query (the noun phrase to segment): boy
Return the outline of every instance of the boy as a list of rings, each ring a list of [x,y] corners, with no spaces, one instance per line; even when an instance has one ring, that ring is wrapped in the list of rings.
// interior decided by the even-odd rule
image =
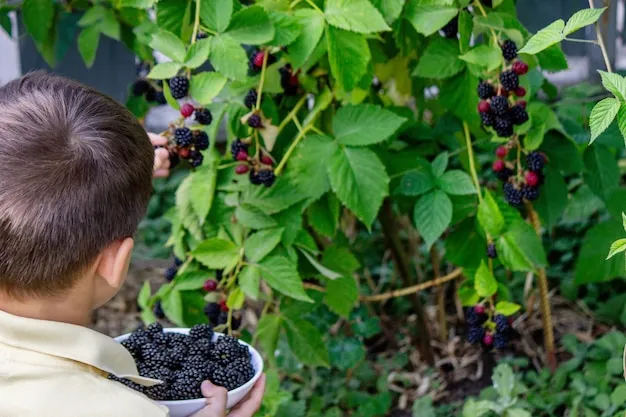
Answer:
[[[0,88],[0,417],[81,417],[86,416],[119,417],[159,417],[168,415],[167,410],[141,394],[107,378],[110,373],[146,385],[153,385],[155,381],[140,377],[131,355],[114,340],[87,328],[94,309],[104,304],[118,292],[125,280],[133,247],[132,236],[146,208],[151,191],[151,176],[166,173],[167,165],[154,151],[147,134],[131,114],[118,103],[94,90],[62,77],[37,72],[31,73]],[[208,403],[195,417],[224,417],[226,391],[205,381],[201,389]],[[265,382],[262,377],[249,398],[228,415],[235,417],[251,417],[260,406]]]

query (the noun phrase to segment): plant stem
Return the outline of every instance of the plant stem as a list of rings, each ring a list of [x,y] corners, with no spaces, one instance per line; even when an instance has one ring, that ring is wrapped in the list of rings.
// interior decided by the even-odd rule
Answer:
[[[383,234],[391,250],[393,257],[396,269],[405,286],[409,286],[412,282],[409,265],[409,260],[398,234],[397,226],[390,199],[386,198],[384,201],[378,216],[382,229]],[[422,357],[428,365],[433,365],[435,361],[433,352],[431,346],[431,342],[430,332],[427,323],[427,317],[421,301],[419,297],[415,292],[410,295],[410,300],[417,318],[417,325],[418,347]]]
[[[268,57],[269,54],[267,50],[264,53],[259,85],[257,93],[257,99],[255,108],[258,110],[260,108],[265,77],[266,68]]]
[[[612,74],[612,67],[608,55],[601,30],[599,20],[595,23],[597,42],[602,52],[603,57],[608,72]],[[595,8],[593,0],[589,0],[589,5],[591,9]]]
[[[193,30],[192,35],[191,44],[195,44],[197,36],[199,27],[200,25],[200,18],[201,0],[196,0],[195,14]]]
[[[480,5],[480,0],[476,0],[473,4],[475,6],[479,9],[482,15],[486,17],[488,15],[487,14],[482,5],[481,3]],[[490,27],[490,31],[495,44],[497,45],[499,44],[497,35],[493,29],[491,28]]]
[[[583,43],[587,43],[599,45],[600,44],[596,41],[595,40],[579,39],[565,37],[564,40],[572,42]]]
[[[218,33],[204,26],[200,25],[200,28],[205,32],[214,36]]]
[[[437,310],[439,337],[440,341],[445,343],[448,334],[447,327],[445,307],[445,298],[446,286],[442,285],[437,288]],[[440,277],[440,258],[436,246],[433,245],[430,250],[431,264],[432,262],[434,280]]]
[[[307,3],[314,9],[320,13],[324,14],[323,13],[323,11],[311,0],[306,0]]]
[[[274,171],[276,176],[280,175],[288,159],[309,129],[307,125],[303,130],[300,131],[294,140],[289,147],[279,164]]]
[[[481,189],[475,165],[473,149],[471,141],[471,137],[467,123],[468,122],[463,122],[463,126],[466,142],[466,146],[467,150],[471,176],[478,195],[479,203],[482,203],[482,196]]]
[[[280,124],[278,127],[278,133],[279,135],[282,131],[291,120],[295,117],[297,113],[304,104],[306,101],[307,96],[305,95],[298,101],[294,107]]]

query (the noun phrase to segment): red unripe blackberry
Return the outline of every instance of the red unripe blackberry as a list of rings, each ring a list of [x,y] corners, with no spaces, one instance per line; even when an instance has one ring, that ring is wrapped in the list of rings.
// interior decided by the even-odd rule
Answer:
[[[483,338],[483,344],[488,347],[492,345],[493,343],[493,335],[490,333],[486,333]]]
[[[238,174],[245,174],[249,169],[248,165],[243,164],[241,165],[236,166],[235,171]]]
[[[521,61],[517,61],[512,64],[512,69],[516,74],[520,75],[523,75],[527,73],[529,69],[528,65],[525,62]]]
[[[499,160],[495,160],[492,165],[493,171],[498,172],[502,171],[505,167],[505,165],[503,161],[498,159]]]
[[[490,109],[490,105],[488,101],[480,101],[478,105],[478,110],[480,113],[484,113],[489,111]]]
[[[203,286],[204,290],[208,292],[212,292],[216,290],[218,286],[218,283],[214,280],[206,280]]]
[[[525,88],[520,86],[514,92],[516,96],[521,97],[525,96],[527,92]]]
[[[229,309],[227,305],[225,300],[221,300],[219,303],[220,307],[220,310],[223,312],[228,312],[229,310]]]
[[[237,161],[246,161],[248,157],[248,155],[247,151],[243,150],[242,150],[237,153],[236,158]]]
[[[480,305],[475,305],[474,308],[475,313],[478,314],[483,314],[485,313],[485,309],[484,306]]]
[[[525,100],[521,100],[517,101],[516,105],[520,106],[521,108],[526,109],[527,103]]]
[[[258,68],[261,68],[263,64],[264,56],[264,52],[262,51],[256,53],[253,59],[253,65]]]
[[[181,108],[181,115],[186,118],[191,116],[192,115],[194,111],[194,106],[189,103],[185,103]]]
[[[508,153],[508,148],[504,146],[499,146],[496,150],[496,152],[495,153],[498,158],[502,159],[506,157]]]
[[[273,165],[273,160],[267,155],[263,155],[261,158],[261,162],[266,165]]]

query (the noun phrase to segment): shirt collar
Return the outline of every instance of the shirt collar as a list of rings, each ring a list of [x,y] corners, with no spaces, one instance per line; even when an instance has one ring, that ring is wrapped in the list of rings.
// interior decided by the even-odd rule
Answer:
[[[0,310],[0,339],[1,343],[11,346],[71,360],[91,366],[121,378],[125,378],[149,387],[162,381],[139,376],[136,365],[132,356],[123,346],[111,338],[88,328],[72,324],[28,318],[13,315]]]

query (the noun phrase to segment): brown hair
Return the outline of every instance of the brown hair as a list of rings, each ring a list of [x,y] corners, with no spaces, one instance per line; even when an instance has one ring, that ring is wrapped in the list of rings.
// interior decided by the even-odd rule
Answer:
[[[133,235],[145,211],[152,187],[151,180],[154,154],[148,136],[136,119],[120,104],[93,89],[68,79],[43,72],[33,72],[0,87],[0,289],[14,296],[38,296],[53,295],[71,287],[79,275],[95,258],[99,252],[114,241]]]

